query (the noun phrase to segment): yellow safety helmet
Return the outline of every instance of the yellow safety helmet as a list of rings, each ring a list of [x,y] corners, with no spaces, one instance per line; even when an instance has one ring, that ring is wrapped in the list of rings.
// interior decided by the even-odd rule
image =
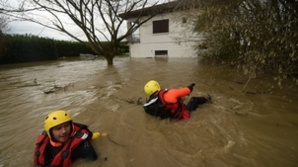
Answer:
[[[49,137],[51,138],[51,136],[50,132],[51,128],[52,128],[58,125],[62,124],[66,122],[72,121],[71,115],[66,111],[64,110],[56,110],[58,111],[54,111],[47,115],[47,116],[44,121],[44,128]]]
[[[145,84],[144,89],[145,93],[150,96],[150,94],[151,96],[154,92],[159,91],[161,90],[160,86],[158,82],[154,80],[151,80]]]

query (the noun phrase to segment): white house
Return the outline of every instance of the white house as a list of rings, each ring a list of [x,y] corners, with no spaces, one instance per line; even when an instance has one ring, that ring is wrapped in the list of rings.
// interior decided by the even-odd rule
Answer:
[[[190,8],[186,2],[185,4],[185,0],[181,0],[159,5],[153,7],[158,10],[155,10],[154,17],[149,20],[145,23],[135,32],[132,35],[128,40],[130,52],[130,57],[197,57],[197,45],[203,40],[203,36],[201,34],[197,34],[193,32],[194,25],[194,21],[199,13],[197,9]],[[131,22],[135,22],[137,17],[136,16],[148,17],[148,13],[151,11],[143,12],[147,10],[152,10],[152,7],[151,7],[140,10],[133,11],[126,15],[125,19],[127,20],[129,26]]]

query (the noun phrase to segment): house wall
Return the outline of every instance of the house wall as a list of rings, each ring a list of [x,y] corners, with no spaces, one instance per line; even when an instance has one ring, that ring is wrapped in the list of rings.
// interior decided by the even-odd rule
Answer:
[[[198,42],[203,40],[201,35],[194,34],[192,29],[193,27],[192,20],[190,16],[187,12],[177,12],[173,13],[169,13],[156,16],[141,26],[139,30],[140,43],[130,43],[130,57],[155,57],[155,50],[167,50],[169,55],[163,55],[161,56],[176,57],[197,57],[196,51],[194,48],[198,43]],[[169,33],[163,33],[153,34],[152,30],[153,25],[152,22],[158,20],[162,20],[165,19],[169,19]],[[187,19],[186,23],[183,23],[183,18]]]

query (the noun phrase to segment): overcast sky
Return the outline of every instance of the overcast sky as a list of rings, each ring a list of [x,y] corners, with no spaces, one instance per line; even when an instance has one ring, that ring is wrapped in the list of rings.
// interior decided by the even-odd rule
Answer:
[[[35,23],[29,22],[19,21],[15,21],[8,24],[9,31],[8,29],[8,32],[10,34],[28,34],[37,36],[50,38],[58,40],[72,40],[70,37],[60,32],[50,29],[44,27]]]
[[[43,37],[51,38],[59,40],[73,40],[73,39],[66,35],[60,32],[47,28],[44,27],[38,24],[32,22],[18,21],[10,21],[8,25],[8,30],[4,31],[10,34],[29,34],[38,36]],[[18,4],[19,4],[18,0],[9,0],[7,4],[4,3],[4,5],[0,4],[0,8],[11,8],[11,6],[17,8]],[[10,19],[8,20],[12,20],[14,19]],[[7,5],[9,5],[8,6],[4,6]]]

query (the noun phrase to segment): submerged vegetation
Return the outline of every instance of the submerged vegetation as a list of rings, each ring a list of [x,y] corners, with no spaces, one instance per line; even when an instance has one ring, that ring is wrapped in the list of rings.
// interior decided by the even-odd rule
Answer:
[[[195,32],[204,32],[206,41],[197,48],[207,47],[209,50],[202,55],[205,62],[219,63],[225,65],[229,65],[235,67],[244,72],[248,77],[247,83],[245,84],[244,89],[250,80],[264,73],[270,73],[280,87],[284,86],[283,81],[290,78],[293,82],[292,85],[298,84],[298,21],[298,1],[288,0],[235,0],[237,1],[226,0],[222,1],[215,0],[203,2],[201,9],[202,13],[197,20]]]

